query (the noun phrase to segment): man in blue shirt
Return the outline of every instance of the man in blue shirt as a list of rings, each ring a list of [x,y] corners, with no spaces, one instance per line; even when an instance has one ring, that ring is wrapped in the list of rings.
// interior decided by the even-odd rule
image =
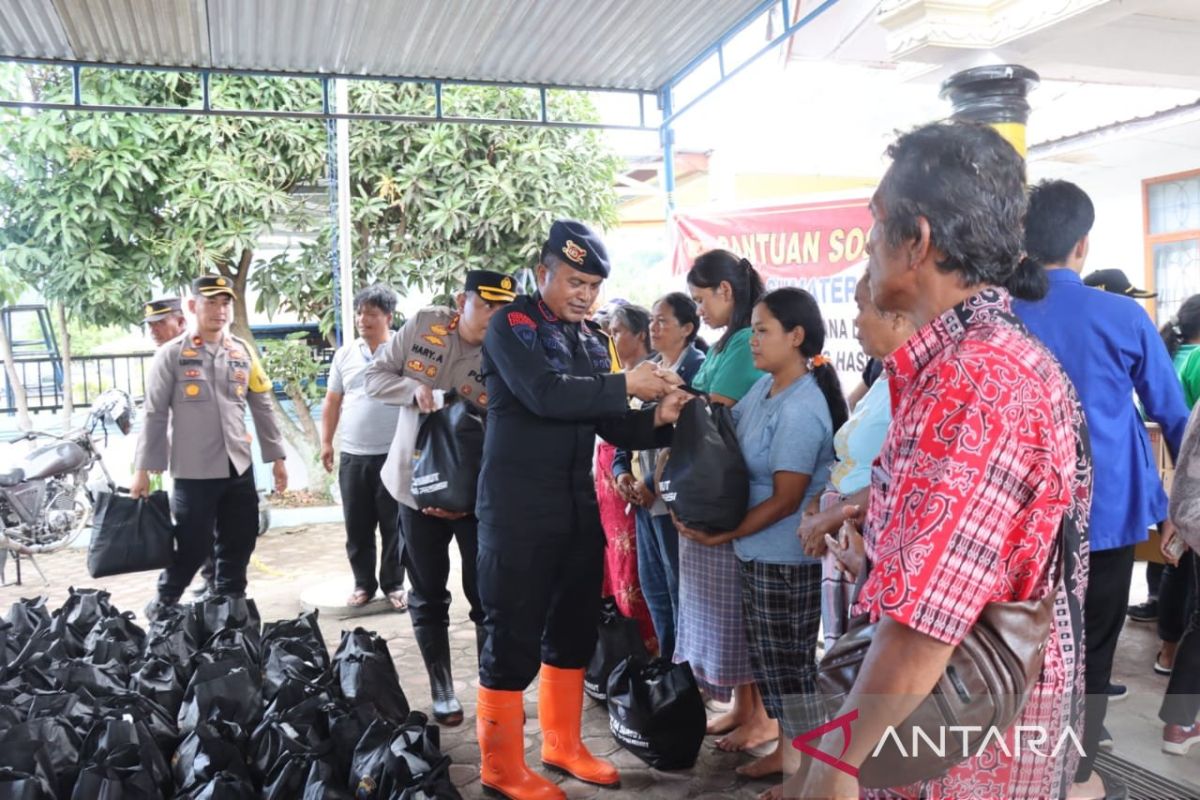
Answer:
[[[1126,612],[1132,574],[1134,545],[1148,538],[1148,528],[1167,518],[1167,498],[1152,458],[1147,432],[1131,399],[1135,390],[1148,417],[1161,425],[1172,456],[1177,452],[1189,416],[1182,391],[1164,344],[1146,312],[1133,300],[1084,286],[1080,274],[1087,258],[1095,209],[1085,191],[1067,181],[1046,181],[1032,188],[1026,224],[1026,249],[1030,258],[1045,266],[1049,289],[1044,299],[1036,302],[1014,301],[1014,309],[1031,331],[1053,352],[1074,384],[1086,416],[1094,464],[1094,488],[1090,521],[1090,568],[1085,610],[1087,712],[1084,741],[1085,757],[1081,759],[1076,781],[1089,782],[1107,707],[1107,692],[1115,650]],[[1095,779],[1089,789],[1104,790]]]

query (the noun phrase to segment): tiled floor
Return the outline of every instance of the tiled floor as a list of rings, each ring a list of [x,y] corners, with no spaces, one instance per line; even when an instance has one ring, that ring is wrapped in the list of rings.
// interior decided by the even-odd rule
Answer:
[[[721,753],[707,740],[695,768],[678,774],[655,771],[615,744],[608,732],[606,713],[593,703],[585,713],[584,734],[593,751],[611,757],[623,771],[621,789],[603,790],[559,777],[569,798],[606,798],[639,797],[651,800],[674,798],[753,798],[770,783],[740,779],[733,770],[751,756]],[[352,587],[339,524],[317,524],[273,531],[260,540],[251,569],[251,591],[265,621],[293,616],[300,610],[300,589],[321,581],[343,577],[347,594]],[[1161,727],[1156,718],[1157,706],[1167,679],[1153,675],[1149,665],[1156,649],[1152,626],[1129,625],[1123,638],[1114,679],[1130,684],[1130,698],[1113,707],[1108,726],[1115,737],[1117,754],[1172,779],[1200,783],[1200,751],[1187,758],[1168,757],[1158,750]],[[466,798],[482,797],[478,776],[479,751],[474,736],[474,691],[477,686],[473,628],[460,595],[457,565],[450,585],[456,596],[452,608],[452,641],[457,688],[468,714],[464,725],[443,730],[443,748],[453,759],[452,776]],[[83,551],[69,550],[39,559],[51,585],[43,588],[32,570],[25,568],[25,587],[0,587],[0,615],[18,597],[46,594],[53,608],[64,602],[69,586],[99,586],[111,592],[116,606],[139,613],[153,592],[154,575],[143,574],[92,581],[86,574]],[[322,616],[322,629],[331,647],[336,647],[341,630],[358,625],[380,632],[388,641],[406,692],[414,708],[428,708],[428,683],[407,615],[389,612],[345,621]],[[526,740],[531,763],[536,763],[540,737],[536,716],[536,688],[526,694],[527,715]],[[7,577],[14,577],[10,560]]]

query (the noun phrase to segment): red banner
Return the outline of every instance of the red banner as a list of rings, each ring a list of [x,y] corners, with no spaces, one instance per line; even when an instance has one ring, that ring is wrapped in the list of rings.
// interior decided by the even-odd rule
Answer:
[[[866,360],[857,341],[852,321],[857,313],[853,291],[866,263],[865,245],[872,218],[865,198],[783,205],[703,214],[675,214],[675,244],[672,267],[675,274],[685,274],[698,254],[716,248],[729,250],[747,259],[758,269],[769,289],[796,285],[810,292],[820,305],[827,329],[825,350],[849,386],[854,383]]]
[[[715,248],[730,250],[752,262],[766,280],[772,277],[783,278],[816,277],[832,275],[865,257],[866,236],[872,223],[867,198],[784,205],[696,215],[683,213],[674,215],[676,234],[673,268],[677,274],[685,273],[697,255]]]

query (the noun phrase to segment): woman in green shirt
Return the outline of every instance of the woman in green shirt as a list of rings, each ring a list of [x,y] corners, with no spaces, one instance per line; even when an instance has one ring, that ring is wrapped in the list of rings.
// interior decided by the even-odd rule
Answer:
[[[1172,356],[1175,369],[1183,386],[1188,408],[1194,408],[1200,398],[1200,294],[1195,294],[1188,298],[1181,306],[1177,314],[1163,327],[1161,332],[1168,351]]]
[[[767,715],[752,672],[742,615],[739,566],[731,543],[713,547],[679,539],[679,607],[675,662],[689,662],[699,683],[718,701],[734,700],[731,710],[708,723],[709,734],[728,734],[716,743],[720,749],[736,752],[775,740],[779,727]],[[749,345],[751,312],[765,291],[762,280],[749,261],[725,250],[712,250],[697,258],[686,279],[703,323],[713,329],[724,329],[723,335],[711,349],[692,386],[708,394],[713,402],[733,406],[764,374],[754,367]]]

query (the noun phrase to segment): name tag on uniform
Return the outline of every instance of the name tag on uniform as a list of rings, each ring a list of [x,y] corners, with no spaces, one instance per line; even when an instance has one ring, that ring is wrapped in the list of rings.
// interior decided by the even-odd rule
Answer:
[[[179,366],[198,365],[202,365],[202,359],[181,358],[178,362]]]

